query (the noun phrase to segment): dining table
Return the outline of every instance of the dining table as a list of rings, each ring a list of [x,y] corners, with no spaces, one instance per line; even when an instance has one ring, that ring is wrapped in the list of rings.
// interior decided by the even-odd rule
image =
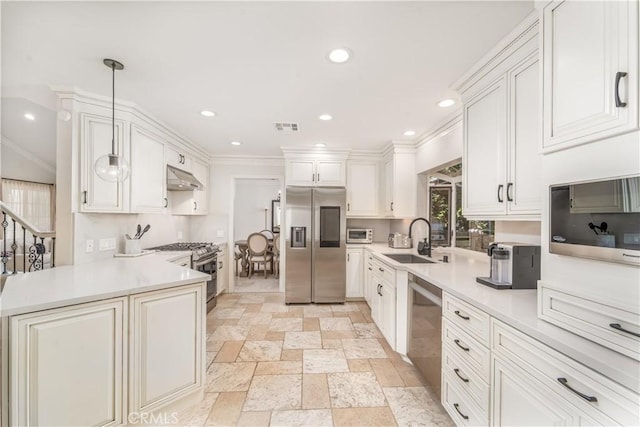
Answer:
[[[248,277],[249,267],[249,258],[248,241],[245,239],[235,240],[235,245],[239,250],[241,257],[241,270],[239,273],[239,277]],[[267,250],[272,252],[273,248],[273,239],[268,239],[268,246]]]

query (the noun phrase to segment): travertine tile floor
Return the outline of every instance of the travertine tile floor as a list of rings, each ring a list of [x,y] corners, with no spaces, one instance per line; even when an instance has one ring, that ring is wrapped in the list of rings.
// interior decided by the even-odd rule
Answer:
[[[235,276],[234,293],[261,293],[265,292],[272,293],[277,293],[279,290],[279,280],[272,275],[270,275],[265,279],[263,275],[258,273],[251,278]]]
[[[205,397],[201,403],[179,414],[180,425],[190,426],[221,425],[268,426],[448,426],[454,424],[426,387],[417,371],[393,352],[372,321],[367,303],[355,302],[339,305],[284,305],[284,294],[272,293],[221,294],[215,309],[207,317],[207,381]]]

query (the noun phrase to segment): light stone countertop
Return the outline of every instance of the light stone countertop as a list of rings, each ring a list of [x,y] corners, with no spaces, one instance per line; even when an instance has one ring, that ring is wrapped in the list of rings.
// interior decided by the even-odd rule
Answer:
[[[398,270],[404,270],[434,285],[528,335],[634,391],[640,394],[640,362],[537,318],[537,293],[536,289],[526,290],[497,290],[476,282],[476,276],[489,276],[489,257],[483,254],[455,248],[435,248],[432,253],[432,259],[436,261],[448,254],[449,263],[421,264],[401,264],[383,255],[390,253],[410,253],[418,255],[416,249],[392,249],[385,244],[375,243],[366,245],[347,244],[347,248],[362,248],[369,249],[377,259]]]
[[[115,258],[89,263],[67,266],[62,266],[35,272],[8,277],[0,299],[0,316],[4,317],[128,295],[207,281],[211,276],[200,272],[173,264],[167,261],[191,254],[189,252],[177,251],[151,254],[133,258]]]

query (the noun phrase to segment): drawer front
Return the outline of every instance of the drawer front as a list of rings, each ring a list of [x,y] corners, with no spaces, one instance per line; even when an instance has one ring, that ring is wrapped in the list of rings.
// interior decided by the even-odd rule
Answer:
[[[575,333],[634,359],[640,360],[640,337],[633,334],[640,334],[639,315],[570,294],[558,291],[541,282],[539,290],[539,303],[540,317]]]
[[[521,333],[497,320],[492,319],[492,351],[495,356],[507,358],[517,364],[528,364],[537,373],[536,377],[543,381],[554,391],[578,407],[590,412],[594,409],[606,416],[624,425],[640,425],[640,397],[631,391],[621,386],[609,379],[561,354],[547,346]],[[577,392],[582,393],[584,397],[579,396]],[[587,398],[595,399],[591,403]]]
[[[442,339],[443,345],[448,345],[453,353],[459,357],[463,361],[467,363],[485,382],[489,383],[490,367],[490,353],[488,348],[483,345],[477,340],[456,327],[446,318],[443,319]]]
[[[490,329],[490,318],[488,314],[461,300],[445,292],[443,298],[443,315],[447,318],[454,324],[462,329],[487,346],[489,345]]]
[[[488,414],[489,408],[489,401],[490,391],[488,383],[481,378],[469,365],[460,359],[449,345],[445,345],[443,348],[442,363],[443,371],[449,374],[451,379],[458,387],[464,393],[477,405],[480,410]]]
[[[395,289],[395,269],[390,267],[378,260],[379,259],[373,258],[373,269],[374,273],[378,274],[386,281],[392,284]]]
[[[488,413],[482,410],[470,399],[468,395],[458,388],[455,379],[451,377],[448,373],[444,373],[442,381],[442,404],[456,424],[459,426],[487,426],[489,421]]]

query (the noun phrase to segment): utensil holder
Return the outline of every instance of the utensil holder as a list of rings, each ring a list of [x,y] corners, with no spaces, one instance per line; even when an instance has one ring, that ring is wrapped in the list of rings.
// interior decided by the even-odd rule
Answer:
[[[136,239],[125,239],[125,254],[137,254],[141,252],[141,249],[140,240]]]

